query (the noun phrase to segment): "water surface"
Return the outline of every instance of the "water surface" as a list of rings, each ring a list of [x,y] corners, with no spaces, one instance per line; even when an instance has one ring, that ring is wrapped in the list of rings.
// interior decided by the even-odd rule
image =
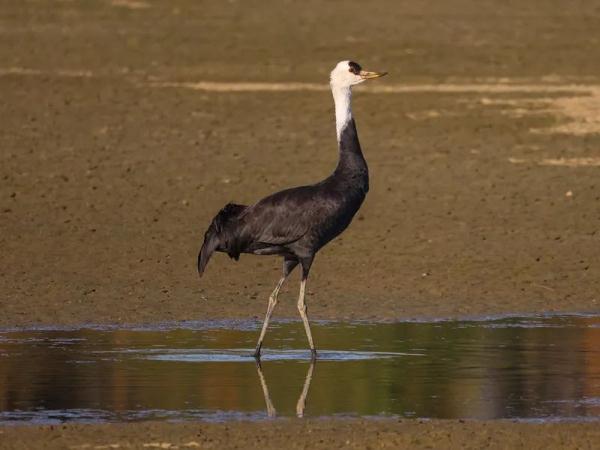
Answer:
[[[259,419],[278,416],[391,416],[433,418],[467,418],[488,419],[509,418],[541,420],[600,420],[600,317],[563,316],[553,317],[450,322],[375,324],[315,323],[313,333],[320,352],[317,364],[311,364],[301,323],[273,323],[268,332],[261,366],[250,356],[257,337],[257,325],[230,328],[225,324],[176,329],[106,330],[98,329],[15,331],[0,332],[0,423],[37,423],[160,420],[225,420],[243,418]]]

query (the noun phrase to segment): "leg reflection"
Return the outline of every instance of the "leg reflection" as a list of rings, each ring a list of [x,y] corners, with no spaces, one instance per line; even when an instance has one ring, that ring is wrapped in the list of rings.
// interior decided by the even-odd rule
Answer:
[[[313,375],[316,360],[312,358],[305,379],[302,391],[296,405],[296,413],[297,417],[302,418],[304,415],[305,408],[309,390]],[[257,370],[263,393],[267,410],[268,417],[276,417],[276,410],[271,399],[265,377],[262,371],[260,360],[256,360],[256,364]]]
[[[310,386],[313,374],[316,359],[313,357],[311,360],[304,384],[303,389],[299,398],[297,402],[296,409],[296,413],[299,418],[303,417],[306,403],[306,400]]]
[[[268,388],[262,371],[260,359],[256,359],[256,365],[258,374],[263,392],[264,397],[266,405],[268,417],[276,417],[276,411],[271,400]]]

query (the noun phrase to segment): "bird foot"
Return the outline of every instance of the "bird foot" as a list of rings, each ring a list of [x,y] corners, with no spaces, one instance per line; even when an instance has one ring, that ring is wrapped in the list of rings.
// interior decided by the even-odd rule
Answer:
[[[317,353],[316,349],[312,348],[314,349],[311,349],[311,360],[313,361],[317,359]]]

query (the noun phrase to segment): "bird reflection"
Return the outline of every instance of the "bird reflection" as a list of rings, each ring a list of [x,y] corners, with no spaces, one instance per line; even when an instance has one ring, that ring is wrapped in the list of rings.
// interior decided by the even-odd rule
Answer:
[[[296,405],[296,413],[297,417],[302,418],[304,414],[307,398],[315,366],[315,359],[311,359],[311,360],[305,379],[302,391]],[[267,384],[262,369],[260,360],[257,359],[256,364],[257,370],[264,396],[268,417],[276,417],[277,413],[270,396]]]

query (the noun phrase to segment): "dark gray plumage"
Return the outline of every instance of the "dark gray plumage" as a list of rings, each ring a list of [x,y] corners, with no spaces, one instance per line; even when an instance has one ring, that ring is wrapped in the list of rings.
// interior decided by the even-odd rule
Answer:
[[[255,355],[259,357],[263,338],[271,315],[277,301],[277,294],[286,277],[299,263],[302,269],[301,291],[298,306],[307,334],[313,357],[316,353],[306,315],[306,306],[304,302],[304,287],[315,255],[322,247],[345,230],[360,207],[369,189],[369,177],[367,165],[362,153],[355,124],[350,114],[348,86],[348,109],[346,121],[339,133],[339,160],[336,168],[330,176],[318,183],[284,190],[271,195],[250,206],[229,203],[216,215],[205,234],[204,242],[198,257],[198,271],[201,277],[210,258],[215,251],[225,253],[237,260],[242,253],[258,255],[279,255],[284,257],[283,276],[269,299],[269,306]],[[363,72],[356,63],[346,62],[351,73],[358,77],[373,72]]]
[[[206,233],[204,242],[198,258],[198,271],[202,274],[213,251],[226,252],[231,258],[238,259],[241,252],[260,255],[281,255],[300,262],[306,273],[317,251],[346,228],[361,205],[368,190],[368,168],[362,154],[354,122],[352,120],[342,133],[340,144],[340,158],[337,168],[331,176],[316,184],[288,189],[273,194],[250,206],[228,204],[217,214]]]

